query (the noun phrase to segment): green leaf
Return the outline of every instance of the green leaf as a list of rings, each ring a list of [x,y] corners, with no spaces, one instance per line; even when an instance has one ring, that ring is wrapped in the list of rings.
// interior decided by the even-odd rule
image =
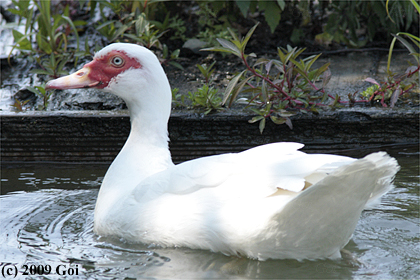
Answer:
[[[300,98],[296,98],[296,100],[302,102],[305,106],[306,107],[310,106],[309,105],[308,101],[304,99]]]
[[[312,58],[308,64],[306,64],[305,69],[307,71],[309,71],[313,64],[322,54],[323,53],[321,53],[317,55]]]
[[[287,63],[292,57],[297,48],[296,47],[294,48],[293,49],[289,51],[289,49],[285,54],[285,56],[284,60],[283,62],[282,60],[283,64],[287,64]],[[296,61],[293,63],[297,63]]]
[[[33,18],[34,8],[33,6],[29,11],[29,14],[28,14],[25,26],[25,33],[27,33],[31,26],[32,22],[32,20],[28,20]],[[29,1],[28,2],[29,4]]]
[[[34,87],[28,86],[25,88],[38,96],[43,97],[43,94],[37,89]]]
[[[285,57],[286,59],[285,53],[287,53],[286,51],[284,54],[281,48],[277,48],[278,52],[278,55],[282,64],[285,64]]]
[[[47,54],[51,54],[52,53],[52,49],[51,46],[47,40],[43,38],[43,37],[40,32],[36,36],[36,38],[37,44],[40,49]]]
[[[297,67],[293,69],[300,74],[303,78],[309,81],[311,80],[308,76],[306,72],[301,69]]]
[[[124,33],[128,28],[128,26],[127,25],[123,25],[115,32],[110,41],[112,42],[113,41],[117,40],[118,38],[119,37],[124,34],[124,37],[125,36],[130,34],[125,34]],[[135,37],[134,35],[133,37]]]
[[[196,66],[202,74],[204,76],[206,76],[207,71],[206,70],[204,67],[206,66],[204,65],[205,66],[198,64],[196,64]]]
[[[231,53],[241,58],[242,57],[240,49],[234,44],[233,43],[226,40],[225,39],[217,38],[216,40],[221,44],[223,48],[230,50],[231,50]]]
[[[281,11],[282,11],[277,3],[278,2],[271,1],[267,1],[269,2],[266,2],[265,12],[264,17],[265,15],[265,19],[271,30],[271,33],[275,33],[274,32],[280,21],[281,17]]]
[[[107,21],[103,23],[96,27],[96,30],[99,30],[109,25],[113,25],[115,21],[113,20],[111,21]]]
[[[286,118],[281,118],[283,117],[278,118],[278,117],[272,115],[271,117],[270,115],[270,119],[276,124],[284,124],[286,122]]]
[[[386,5],[385,8],[386,6],[386,11],[388,15],[388,16],[393,23],[395,24],[394,20],[391,18],[389,11],[389,0],[386,1]]]
[[[76,39],[77,49],[78,51],[79,49],[79,37],[78,32],[76,26],[83,26],[87,24],[87,22],[82,20],[78,20],[72,21],[69,17],[63,16],[63,19],[68,22],[68,23],[72,29],[74,33]]]
[[[247,13],[250,6],[251,2],[250,0],[235,0],[236,4],[239,8],[241,12],[245,19],[247,17]]]
[[[411,41],[417,45],[417,47],[420,47],[419,42],[420,42],[420,38],[412,34],[404,32],[400,32],[396,34],[398,36],[396,37],[401,37],[401,35],[406,35]]]
[[[244,70],[239,74],[232,78],[226,88],[222,102],[222,104],[223,106],[226,102],[230,94],[231,94],[239,80],[242,76],[248,70]]]
[[[263,119],[264,119],[264,116],[257,116],[253,117],[251,120],[247,121],[250,123],[254,123]],[[260,113],[259,111],[258,113]]]
[[[229,103],[229,107],[231,106],[233,102],[241,91],[245,85],[253,76],[251,76],[243,80],[236,86],[235,87],[231,95],[231,99]],[[224,104],[223,102],[222,104]]]
[[[174,61],[170,61],[167,63],[181,70],[184,70],[183,66],[177,62]]]
[[[255,67],[261,64],[265,64],[269,62],[270,62],[270,60],[266,58],[258,58],[253,67]]]
[[[23,11],[11,8],[8,8],[10,9],[6,9],[11,13],[17,15],[21,17],[24,15]],[[26,2],[29,4],[29,1]]]
[[[277,0],[277,2],[281,10],[284,10],[286,4],[284,0]]]
[[[46,86],[35,86],[36,89],[40,91],[38,92],[41,92],[41,94],[45,95],[46,92],[45,87]]]
[[[28,41],[28,37],[34,34],[34,33],[27,34],[25,35],[14,29],[12,29],[12,34],[14,38],[15,44],[13,49],[12,50],[17,47],[18,49],[23,50],[32,50],[32,46],[29,40]]]
[[[259,127],[260,133],[262,134],[265,128],[266,120],[265,118],[264,118],[260,120]]]
[[[304,30],[299,27],[294,27],[292,33],[290,36],[290,39],[294,45],[299,44],[304,40],[305,36]]]
[[[324,73],[323,72],[322,81],[322,88],[325,88],[326,86],[329,82],[331,78],[332,74],[329,68],[328,67]]]
[[[319,68],[318,69],[316,75],[316,77],[318,77],[328,69],[330,65],[330,62],[327,63],[323,65]]]
[[[248,42],[254,32],[256,28],[259,24],[260,23],[258,23],[254,25],[247,33],[242,42],[241,51],[243,53]]]
[[[387,72],[389,76],[390,74],[390,66],[392,54],[395,43],[397,39],[395,36],[391,42],[391,44],[389,50],[387,64]]]
[[[34,74],[48,75],[53,76],[54,74],[52,70],[35,69],[34,69],[30,70],[30,72]]]
[[[312,112],[315,114],[319,114],[319,110],[317,108],[313,107],[311,107],[310,110]]]
[[[400,42],[404,44],[405,47],[409,50],[410,54],[415,54],[416,52],[416,51],[412,45],[406,40],[400,36],[396,35],[398,36],[396,37]]]
[[[227,28],[228,31],[232,37],[232,39],[230,39],[232,43],[234,43],[239,49],[241,46],[241,41],[234,31],[230,28]]]
[[[303,53],[306,49],[307,48],[303,48],[297,49],[297,47],[295,47],[294,50],[298,49],[297,50],[294,55],[295,59],[296,58]],[[310,59],[315,56],[310,56],[309,58]],[[307,57],[306,59],[304,59],[305,62],[307,58],[308,59]]]
[[[420,15],[420,7],[418,3],[414,0],[410,0],[410,1],[415,8]]]
[[[288,127],[292,130],[293,130],[293,126],[292,121],[288,118],[286,118],[286,125],[288,125]]]
[[[171,54],[171,59],[175,59],[179,57],[180,53],[180,49],[178,49],[174,50]]]
[[[269,98],[268,97],[268,92],[267,85],[265,80],[263,80],[262,83],[261,89],[262,97],[264,101],[264,102],[268,102]]]
[[[294,112],[285,110],[281,110],[280,112],[280,116],[284,118],[288,118],[289,117],[294,116],[298,113]]]

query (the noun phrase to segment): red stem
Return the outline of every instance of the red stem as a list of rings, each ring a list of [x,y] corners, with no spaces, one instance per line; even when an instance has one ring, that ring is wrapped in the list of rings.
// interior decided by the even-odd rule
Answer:
[[[268,78],[261,75],[257,73],[254,69],[250,67],[245,58],[243,52],[242,54],[242,60],[244,61],[245,65],[247,68],[253,75],[262,79],[269,83],[269,84],[281,93],[288,99],[292,99],[291,98],[287,93],[283,91],[283,89],[279,87],[275,84],[269,79]]]

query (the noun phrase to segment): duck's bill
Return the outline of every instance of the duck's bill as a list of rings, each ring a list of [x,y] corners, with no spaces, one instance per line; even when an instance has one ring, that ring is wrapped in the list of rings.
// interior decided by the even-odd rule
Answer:
[[[46,89],[68,89],[87,88],[94,87],[100,84],[100,81],[96,81],[91,79],[89,76],[90,69],[89,67],[85,67],[70,75],[62,77],[49,81],[46,85]]]

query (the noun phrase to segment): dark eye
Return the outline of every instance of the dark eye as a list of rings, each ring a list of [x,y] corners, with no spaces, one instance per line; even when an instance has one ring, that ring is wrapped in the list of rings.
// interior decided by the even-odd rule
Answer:
[[[123,58],[119,57],[120,56],[116,56],[112,58],[111,63],[113,66],[118,67],[122,67],[124,65],[124,61]]]

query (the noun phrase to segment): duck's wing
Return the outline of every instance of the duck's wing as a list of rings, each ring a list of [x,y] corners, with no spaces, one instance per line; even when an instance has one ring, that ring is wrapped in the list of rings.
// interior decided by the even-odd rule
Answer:
[[[396,160],[383,152],[378,152],[367,156],[352,163],[339,168],[311,187],[300,193],[287,203],[281,211],[272,216],[272,222],[275,226],[270,231],[274,240],[282,240],[282,252],[276,251],[273,243],[263,240],[252,245],[260,251],[261,255],[283,257],[283,254],[295,258],[318,258],[323,257],[336,258],[340,256],[339,252],[350,239],[360,217],[362,210],[373,201],[379,198],[392,187],[392,181],[399,168]]]
[[[152,199],[164,194],[186,195],[204,188],[210,188],[223,187],[224,196],[234,195],[258,197],[268,197],[280,189],[295,192],[299,192],[305,187],[305,183],[314,184],[336,168],[354,161],[354,159],[346,157],[331,155],[309,155],[297,150],[304,146],[298,143],[274,143],[253,148],[237,154],[227,154],[205,157],[185,162],[153,175],[147,178],[137,186],[134,192],[137,201]]]

